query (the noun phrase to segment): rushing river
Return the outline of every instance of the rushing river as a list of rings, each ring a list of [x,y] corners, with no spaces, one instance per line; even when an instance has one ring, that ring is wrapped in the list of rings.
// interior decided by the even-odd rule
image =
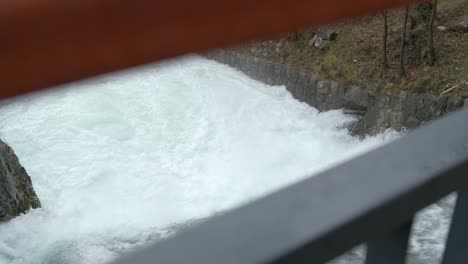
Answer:
[[[321,113],[309,106],[294,100],[284,87],[272,87],[251,79],[233,68],[198,57],[189,57],[68,85],[62,89],[35,96],[30,96],[4,103],[0,108],[0,136],[13,147],[30,175],[43,207],[0,225],[0,264],[83,264],[106,263],[123,253],[161,239],[177,230],[176,226],[235,207],[379,145],[397,136],[391,132],[362,140],[350,136],[344,126],[354,120],[339,110]],[[434,205],[427,211],[418,227],[418,238],[412,241],[412,252],[427,259],[438,258],[442,249],[441,239],[445,231],[432,231],[446,228],[449,211],[446,206]],[[362,252],[358,249],[339,261],[349,262],[359,258]]]

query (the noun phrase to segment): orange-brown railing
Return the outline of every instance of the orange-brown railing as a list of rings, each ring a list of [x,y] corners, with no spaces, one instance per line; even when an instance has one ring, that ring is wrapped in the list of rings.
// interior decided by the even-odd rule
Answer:
[[[269,37],[301,28],[330,22],[343,18],[355,16],[399,5],[406,4],[412,0],[227,0],[96,0],[1,0],[0,8],[0,99],[70,81],[191,52],[197,52],[250,40]]]

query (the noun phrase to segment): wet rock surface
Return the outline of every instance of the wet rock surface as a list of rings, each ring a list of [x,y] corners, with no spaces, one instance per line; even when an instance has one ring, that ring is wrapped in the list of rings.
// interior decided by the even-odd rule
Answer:
[[[20,164],[18,159],[13,150],[4,142],[0,140],[0,222],[8,220],[32,208],[37,208],[41,206],[40,202],[33,188],[31,180],[24,167]]]

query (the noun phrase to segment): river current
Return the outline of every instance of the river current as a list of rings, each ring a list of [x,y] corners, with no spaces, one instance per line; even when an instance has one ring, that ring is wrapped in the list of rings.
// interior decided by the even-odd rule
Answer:
[[[14,149],[30,175],[43,207],[29,212],[6,223],[0,224],[0,264],[95,264],[108,262],[122,254],[159,240],[177,231],[179,226],[238,206],[374,148],[399,136],[391,131],[361,140],[350,135],[345,126],[355,119],[339,110],[320,113],[315,109],[295,100],[283,86],[273,87],[251,79],[233,68],[196,56],[191,56],[66,85],[58,89],[38,95],[31,95],[5,102],[0,107],[0,136]],[[449,216],[453,197],[432,206],[420,216],[411,250],[416,263],[431,263],[440,256]],[[357,250],[336,261],[340,263],[354,263],[362,259],[362,250]]]

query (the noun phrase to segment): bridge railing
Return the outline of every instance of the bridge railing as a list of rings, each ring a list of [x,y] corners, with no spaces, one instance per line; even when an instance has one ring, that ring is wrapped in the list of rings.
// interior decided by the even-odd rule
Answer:
[[[435,121],[389,144],[255,201],[209,220],[193,228],[134,253],[117,260],[115,264],[131,263],[136,264],[163,263],[224,264],[277,263],[322,263],[337,257],[353,247],[366,242],[368,246],[366,264],[394,264],[405,263],[408,241],[414,216],[420,210],[452,192],[459,193],[443,260],[443,264],[468,263],[468,231],[466,227],[468,220],[468,108]]]
[[[466,110],[437,121],[397,141],[315,176],[210,220],[192,229],[121,259],[115,263],[266,263],[273,262],[322,263],[363,242],[369,243],[367,263],[403,263],[413,217],[417,211],[454,191],[459,192],[457,204],[444,258],[444,263],[468,263],[466,246],[468,241],[464,226],[468,219],[468,195],[465,190],[468,183],[468,114]],[[2,40],[0,47],[0,82],[4,86],[0,91],[1,99],[66,82],[189,52],[202,51],[259,37],[268,37],[302,27],[316,25],[412,2],[412,0],[352,1],[333,0],[323,1],[253,1],[247,0],[227,1],[220,4],[220,0],[186,1],[136,1],[131,0],[113,1],[40,1],[29,0],[25,1],[0,1],[0,29]]]

